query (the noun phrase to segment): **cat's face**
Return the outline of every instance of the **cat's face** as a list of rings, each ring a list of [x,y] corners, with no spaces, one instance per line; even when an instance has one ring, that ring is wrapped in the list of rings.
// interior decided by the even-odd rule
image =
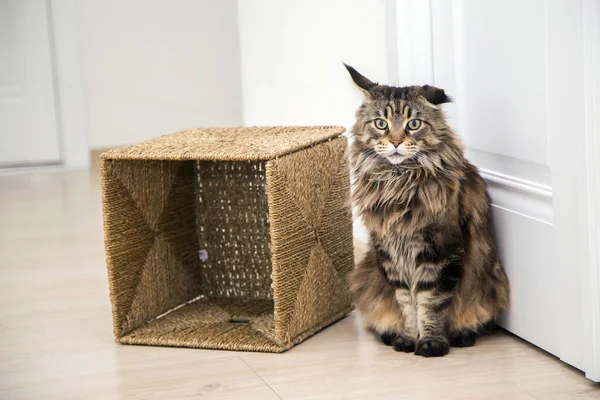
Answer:
[[[354,81],[364,94],[364,100],[356,114],[357,120],[352,132],[356,140],[360,141],[367,149],[371,150],[378,156],[392,164],[397,165],[412,161],[417,163],[431,161],[445,136],[443,132],[447,127],[444,115],[439,105],[450,101],[443,90],[429,86],[394,87],[376,84],[371,82],[351,67],[347,67]]]

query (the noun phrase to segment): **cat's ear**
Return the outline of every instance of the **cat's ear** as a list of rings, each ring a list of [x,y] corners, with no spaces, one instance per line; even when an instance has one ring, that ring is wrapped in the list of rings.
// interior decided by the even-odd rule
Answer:
[[[433,86],[426,85],[422,87],[420,95],[430,106],[436,109],[439,109],[439,105],[444,103],[448,103],[452,101],[450,97],[446,95],[444,90]]]
[[[374,83],[364,76],[351,66],[344,63],[344,65],[348,71],[353,81],[356,85],[363,93],[367,98],[372,97],[372,89],[377,86],[377,83]]]

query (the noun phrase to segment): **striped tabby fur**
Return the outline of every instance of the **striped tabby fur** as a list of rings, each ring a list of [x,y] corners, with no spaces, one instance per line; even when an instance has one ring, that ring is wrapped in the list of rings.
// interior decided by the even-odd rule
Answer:
[[[399,351],[412,352],[424,356],[444,356],[451,346],[465,347],[474,344],[476,334],[491,323],[509,305],[509,282],[497,256],[490,220],[490,204],[485,184],[476,167],[465,160],[459,139],[447,124],[439,105],[450,101],[443,90],[429,86],[393,87],[373,83],[351,67],[346,66],[354,81],[364,94],[364,101],[356,113],[357,120],[351,132],[354,139],[350,147],[350,159],[354,182],[353,200],[371,236],[370,250],[351,275],[351,288],[356,306],[369,328],[381,336],[384,342]]]

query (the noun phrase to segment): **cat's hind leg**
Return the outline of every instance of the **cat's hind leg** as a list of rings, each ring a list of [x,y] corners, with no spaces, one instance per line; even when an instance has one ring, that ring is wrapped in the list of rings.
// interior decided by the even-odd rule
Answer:
[[[495,325],[495,321],[500,311],[493,301],[487,300],[483,293],[478,291],[474,288],[465,286],[459,288],[457,295],[453,301],[450,311],[449,343],[453,347],[469,347],[474,345],[478,336],[484,335],[493,332]]]
[[[378,265],[374,250],[370,250],[365,257],[357,266],[350,276],[350,288],[356,308],[364,322],[367,328],[374,332],[386,345],[393,345],[403,330],[403,321],[400,307],[396,301],[394,288],[390,286]]]
[[[465,330],[450,332],[449,339],[449,345],[452,347],[470,347],[474,345],[476,340],[477,332],[470,329],[463,329]]]
[[[449,336],[449,342],[451,347],[470,347],[474,345],[478,336],[484,336],[493,333],[496,329],[496,324],[494,319],[477,324],[473,324],[466,326],[452,326]]]

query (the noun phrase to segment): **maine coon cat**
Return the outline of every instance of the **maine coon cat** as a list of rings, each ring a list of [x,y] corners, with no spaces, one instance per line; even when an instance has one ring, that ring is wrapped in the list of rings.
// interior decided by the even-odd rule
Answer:
[[[494,320],[509,305],[509,282],[497,256],[490,220],[490,203],[485,184],[477,169],[464,158],[462,146],[457,136],[448,125],[440,105],[450,101],[444,90],[429,86],[395,87],[373,83],[350,66],[346,66],[353,80],[363,93],[364,101],[356,113],[356,122],[351,132],[350,162],[354,180],[353,200],[371,236],[369,251],[350,276],[350,286],[356,306],[367,326],[397,351],[410,352],[427,357],[447,355],[450,346],[462,347],[474,345],[477,334]]]

